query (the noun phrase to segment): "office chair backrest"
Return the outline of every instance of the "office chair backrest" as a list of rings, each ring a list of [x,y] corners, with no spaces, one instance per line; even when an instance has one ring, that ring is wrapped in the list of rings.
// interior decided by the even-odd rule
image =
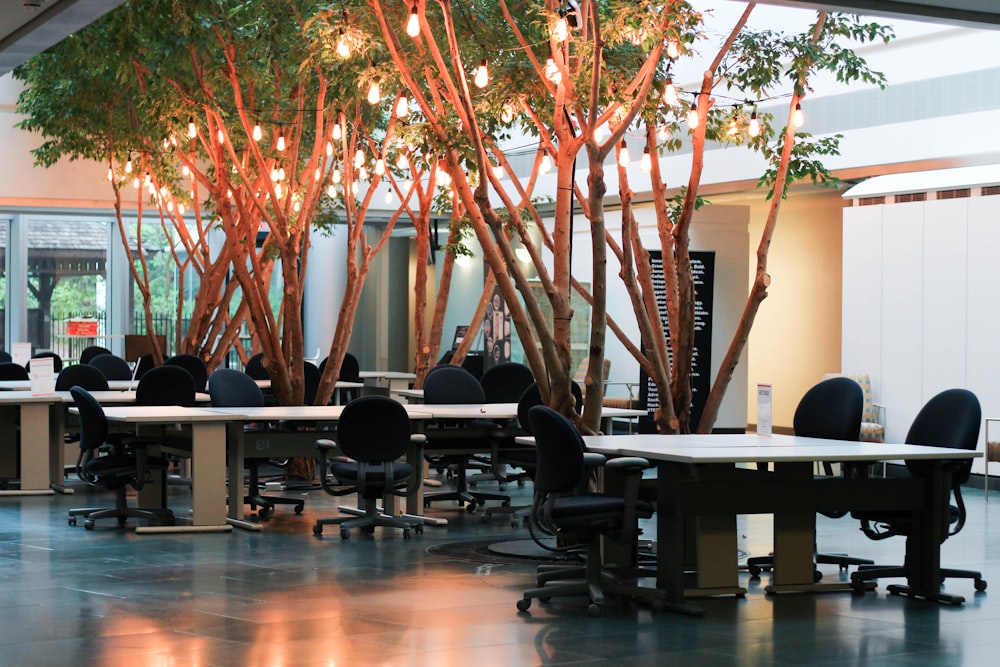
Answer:
[[[62,370],[63,364],[61,356],[54,352],[39,352],[31,356],[32,359],[45,358],[52,358],[53,362],[53,370],[57,373]],[[30,359],[25,368],[30,371]]]
[[[921,408],[911,425],[905,440],[906,444],[916,444],[972,450],[977,448],[980,425],[982,420],[980,402],[973,392],[963,389],[948,389],[934,396]],[[952,485],[961,485],[967,482],[971,471],[972,461],[968,459],[952,472]]]
[[[851,379],[843,377],[834,377],[820,382],[809,389],[799,401],[792,421],[795,435],[819,438],[854,441],[859,440],[864,403],[863,391],[858,383]]]
[[[95,357],[101,354],[112,354],[111,350],[100,346],[88,346],[80,353],[79,364],[88,364]]]
[[[81,426],[79,445],[81,450],[92,450],[101,446],[107,441],[108,427],[106,416],[100,403],[86,390],[78,386],[74,386],[69,390],[79,411]]]
[[[537,383],[533,382],[524,392],[518,400],[518,423],[528,434],[532,433],[530,425],[529,412],[532,407],[543,404]],[[574,397],[575,409],[578,414],[582,412],[583,401],[582,392],[580,387],[575,381],[571,381],[571,390]]]
[[[207,384],[208,376],[207,366],[201,358],[195,355],[189,354],[177,354],[165,360],[164,365],[174,365],[182,367],[189,372],[194,380],[196,391],[204,391]]]
[[[360,382],[360,368],[358,359],[352,354],[348,352],[344,356],[341,366],[338,379],[342,381],[351,382]]]
[[[518,402],[525,390],[534,383],[534,377],[530,368],[522,364],[513,362],[503,362],[487,369],[480,380],[487,403],[509,403]]]
[[[55,391],[68,391],[74,386],[79,386],[88,391],[109,391],[109,386],[107,380],[101,371],[97,368],[83,363],[66,367],[56,376]]]
[[[101,354],[92,358],[88,364],[100,370],[107,380],[132,380],[132,370],[125,360],[112,354]]]
[[[303,405],[313,405],[317,394],[321,378],[321,372],[317,366],[310,362],[306,361],[303,368],[304,388],[304,396]]]
[[[410,440],[410,422],[405,408],[398,401],[384,396],[371,395],[358,398],[345,405],[337,425],[337,444],[345,456],[355,460],[370,463],[379,463],[396,460],[405,454]]]
[[[9,352],[4,350],[0,350],[0,363],[8,363],[12,362],[12,357]]]
[[[26,369],[18,364],[11,362],[0,363],[0,380],[30,380],[29,375]]]
[[[263,353],[258,353],[253,355],[249,358],[245,367],[244,372],[253,379],[258,380],[265,380],[270,379],[269,373],[263,365],[264,357]]]
[[[531,430],[535,438],[537,457],[537,467],[534,477],[534,486],[536,493],[561,493],[570,492],[576,489],[584,473],[583,455],[585,446],[581,436],[571,421],[551,408],[540,405],[530,409],[528,418]]]
[[[263,394],[252,377],[245,373],[232,369],[220,368],[213,372],[208,383],[208,389],[213,407],[262,407],[264,403]]]
[[[145,374],[147,372],[153,368],[156,367],[152,353],[148,353],[140,356],[136,363],[137,367],[134,373],[136,380],[140,380]]]
[[[429,404],[450,404],[485,403],[485,396],[482,386],[475,376],[460,367],[446,365],[436,367],[426,375],[424,386],[424,403]]]
[[[149,370],[138,383],[135,396],[137,405],[156,405],[161,406],[172,405],[191,407],[195,405],[196,392],[195,381],[187,370],[179,366],[166,364]]]

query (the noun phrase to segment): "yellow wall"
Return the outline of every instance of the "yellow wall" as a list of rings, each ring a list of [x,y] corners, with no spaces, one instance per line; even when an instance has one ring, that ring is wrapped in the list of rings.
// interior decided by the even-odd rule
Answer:
[[[773,422],[775,427],[791,427],[795,408],[801,395],[825,373],[839,371],[841,355],[841,329],[842,199],[838,191],[809,189],[794,192],[783,204],[768,258],[768,271],[772,278],[769,295],[761,305],[748,342],[748,423],[756,423],[756,383],[767,382],[773,385]],[[761,196],[731,196],[709,197],[713,203],[750,205],[750,282],[754,277],[757,250],[769,203]]]

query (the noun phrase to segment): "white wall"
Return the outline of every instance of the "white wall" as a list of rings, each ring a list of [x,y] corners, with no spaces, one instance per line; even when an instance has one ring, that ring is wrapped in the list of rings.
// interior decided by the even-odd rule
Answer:
[[[990,196],[857,207],[844,210],[843,334],[842,339],[843,369],[848,372],[866,372],[872,375],[875,400],[886,407],[886,439],[902,441],[914,416],[931,396],[950,387],[965,387],[977,394],[982,404],[984,416],[1000,415],[1000,353],[995,339],[1000,320],[1000,267],[995,250],[1000,247],[1000,196]],[[983,472],[983,461],[974,463],[975,471]]]

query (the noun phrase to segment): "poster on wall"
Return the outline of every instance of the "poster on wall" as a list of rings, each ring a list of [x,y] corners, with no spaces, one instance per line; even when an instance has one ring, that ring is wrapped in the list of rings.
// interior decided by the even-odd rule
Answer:
[[[500,363],[511,361],[511,324],[509,308],[498,287],[495,287],[487,306],[483,327],[484,343],[484,370]]]
[[[692,403],[690,413],[690,426],[692,433],[696,430],[711,388],[711,356],[715,253],[711,251],[692,251],[690,255],[695,292],[695,326],[691,381],[692,387]],[[669,325],[666,307],[666,294],[661,250],[649,250],[654,289],[663,328],[669,340]],[[640,369],[640,399],[646,407],[649,416],[644,420],[643,430],[653,430],[653,416],[659,405],[659,398],[656,386],[645,372]],[[672,360],[672,349],[668,347]]]

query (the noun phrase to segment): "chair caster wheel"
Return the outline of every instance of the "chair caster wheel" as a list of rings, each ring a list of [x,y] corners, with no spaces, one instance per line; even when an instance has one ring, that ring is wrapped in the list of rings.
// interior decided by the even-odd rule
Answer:
[[[522,487],[525,485],[525,481],[522,479],[518,479],[517,482],[516,481],[518,487]]]
[[[317,524],[313,526],[312,531],[315,536],[321,536],[323,531],[322,525]]]
[[[531,599],[521,599],[517,601],[516,606],[519,611],[524,612],[529,609],[531,604]]]
[[[84,526],[86,530],[94,530],[95,526],[95,524],[94,520],[89,519],[84,521]]]
[[[752,579],[759,579],[761,572],[761,568],[755,565],[748,566],[748,571]]]
[[[987,581],[981,579],[977,579],[974,583],[975,590],[978,592],[984,592],[987,588]]]
[[[411,537],[411,531],[408,529],[404,529],[403,532],[403,536],[404,540],[409,540]]]
[[[589,616],[593,618],[600,617],[602,613],[602,609],[600,605],[595,604],[591,603],[588,607],[587,611]]]
[[[345,540],[350,538],[350,530],[348,529],[341,529],[340,534],[341,538]]]
[[[303,505],[296,505],[294,508],[294,513],[298,515],[302,514],[304,507]]]
[[[866,591],[864,580],[852,580],[851,583],[853,593],[860,595],[864,594]]]
[[[813,582],[816,583],[820,582],[822,580],[823,574],[818,570],[814,570],[813,577]]]
[[[68,520],[68,525],[71,526],[76,526],[77,524],[77,518],[75,517],[70,517]]]
[[[416,524],[413,529],[416,534],[418,535],[422,535],[424,531],[423,528],[423,524]]]
[[[466,509],[467,513],[471,514],[475,513],[477,507],[477,503],[475,502],[470,502],[466,507]]]
[[[258,518],[263,519],[267,517],[269,513],[269,509],[265,507],[262,507],[258,508],[257,513]]]
[[[505,500],[501,502],[501,507],[507,508],[510,507],[511,504],[509,500]]]

